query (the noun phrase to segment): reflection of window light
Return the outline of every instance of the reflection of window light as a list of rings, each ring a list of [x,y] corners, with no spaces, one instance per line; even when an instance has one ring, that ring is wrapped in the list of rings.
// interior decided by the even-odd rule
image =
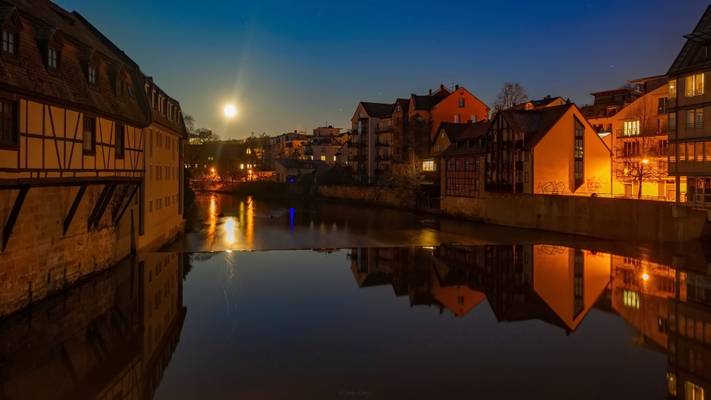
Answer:
[[[435,165],[434,160],[424,160],[422,164],[422,170],[425,171],[435,171]]]
[[[240,165],[240,170],[243,170],[245,166],[244,165],[242,162]]]
[[[639,309],[640,305],[640,301],[638,292],[625,290],[623,292],[623,305],[629,308]]]
[[[685,395],[684,399],[691,400],[704,400],[704,389],[701,387],[689,381],[685,381],[684,387]]]
[[[671,396],[675,396],[677,395],[676,376],[675,374],[671,372],[667,372],[667,386],[668,392]]]

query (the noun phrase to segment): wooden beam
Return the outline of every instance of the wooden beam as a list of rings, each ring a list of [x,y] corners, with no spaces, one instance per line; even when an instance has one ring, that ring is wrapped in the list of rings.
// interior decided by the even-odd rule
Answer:
[[[127,198],[125,202],[122,206],[118,214],[114,217],[113,221],[113,225],[117,225],[120,220],[128,207],[135,194],[138,189],[138,185],[133,185],[131,189],[131,191]]]
[[[71,206],[68,213],[64,219],[63,228],[63,235],[66,235],[77,209],[81,201],[86,190],[87,186],[86,184],[82,184],[79,189]]]
[[[6,248],[9,240],[13,229],[18,217],[27,194],[29,190],[29,186],[22,186],[16,198],[12,209],[4,226],[2,234],[2,250],[3,252]]]
[[[115,189],[116,185],[115,183],[108,183],[103,189],[97,202],[92,211],[88,220],[88,229],[90,230],[96,228],[102,216]]]

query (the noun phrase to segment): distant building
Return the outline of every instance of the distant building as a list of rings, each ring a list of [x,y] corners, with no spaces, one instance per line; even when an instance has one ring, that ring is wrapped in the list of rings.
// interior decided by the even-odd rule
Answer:
[[[305,149],[311,137],[312,136],[296,131],[282,134],[269,139],[269,148],[268,152],[267,163],[270,164],[276,160],[285,158],[294,159],[306,159]]]
[[[387,148],[392,136],[392,132],[386,129],[392,125],[392,115],[395,104],[364,102],[360,102],[351,120],[352,124],[352,131],[348,149],[348,163],[353,169],[358,181],[365,184],[374,183],[387,172],[390,160],[390,152]]]
[[[553,107],[563,105],[569,101],[559,96],[553,97],[548,95],[543,98],[535,100],[530,100],[515,106],[512,108],[524,110],[529,110],[549,107]]]
[[[316,160],[304,160],[284,159],[280,159],[275,161],[276,181],[283,183],[294,183],[304,176],[315,176],[316,173],[326,170],[328,167],[324,162]]]
[[[316,137],[326,137],[337,136],[341,133],[341,129],[339,128],[334,128],[334,127],[329,125],[329,126],[315,128],[313,131],[313,136]]]
[[[262,168],[262,161],[259,156],[260,153],[243,140],[231,140],[229,141],[222,141],[210,142],[202,144],[190,144],[186,145],[185,156],[185,168],[189,170],[193,178],[198,178],[205,175],[213,175],[221,178],[225,180],[237,180],[246,177],[251,169]]]
[[[484,140],[490,124],[489,120],[464,125],[460,124],[442,124],[433,146],[433,155],[438,158],[440,162],[433,162],[433,166],[438,169],[441,195],[451,197],[466,197],[471,198],[479,196],[483,190],[485,157],[486,151]]]

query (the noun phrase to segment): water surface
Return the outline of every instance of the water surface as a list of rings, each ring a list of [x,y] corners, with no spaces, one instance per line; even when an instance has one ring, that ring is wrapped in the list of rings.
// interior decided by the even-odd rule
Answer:
[[[199,218],[191,220],[194,230],[168,251],[141,255],[67,292],[0,323],[0,399],[140,398],[173,399],[209,398],[320,399],[540,398],[545,399],[702,399],[711,388],[711,278],[706,275],[704,245],[666,247],[647,244],[624,244],[478,225],[395,211],[340,204],[271,203],[223,196],[201,196]]]

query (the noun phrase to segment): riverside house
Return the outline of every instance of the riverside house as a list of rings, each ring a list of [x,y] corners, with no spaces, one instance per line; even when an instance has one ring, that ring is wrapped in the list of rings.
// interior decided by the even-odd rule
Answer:
[[[86,275],[106,268],[141,248],[155,247],[165,243],[182,229],[181,159],[185,130],[179,103],[157,88],[151,79],[144,76],[137,64],[77,12],[69,12],[47,0],[19,1],[11,0],[0,8],[3,41],[0,56],[0,224],[2,228],[0,266],[0,280],[17,282],[5,292],[7,309],[0,310],[0,314],[5,314],[63,288]],[[42,260],[55,260],[50,266]]]
[[[613,193],[615,197],[641,198],[653,200],[674,201],[676,196],[674,178],[669,176],[668,163],[668,118],[666,108],[668,101],[668,79],[664,75],[630,81],[631,87],[623,89],[628,93],[633,93],[627,100],[608,108],[594,104],[583,109],[590,123],[613,151]],[[682,195],[686,195],[685,180],[682,180]],[[608,93],[615,91],[599,92]]]
[[[707,122],[711,115],[711,91],[706,89],[706,76],[711,76],[711,57],[708,50],[711,43],[711,5],[706,11],[692,32],[685,36],[687,40],[667,73],[669,77],[668,86],[669,103],[668,108],[670,145],[669,172],[675,176],[677,202],[684,200],[681,196],[683,177],[687,177],[687,202],[695,208],[711,209],[711,122]]]

